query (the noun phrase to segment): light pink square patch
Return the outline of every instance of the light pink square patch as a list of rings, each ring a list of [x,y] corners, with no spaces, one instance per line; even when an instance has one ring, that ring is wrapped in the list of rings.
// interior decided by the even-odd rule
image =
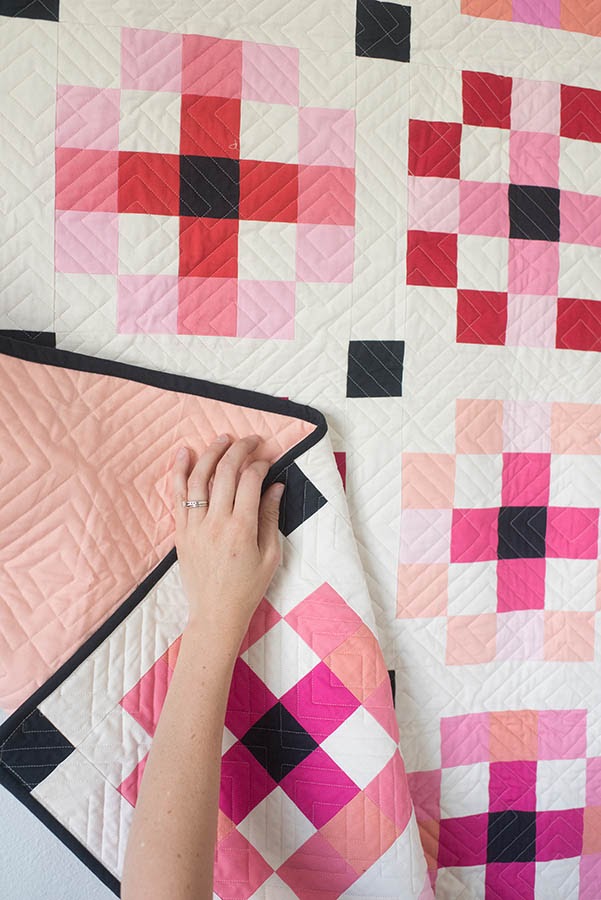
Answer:
[[[117,213],[72,211],[56,212],[55,239],[55,266],[57,271],[67,273],[116,274],[118,270],[118,218]]]
[[[478,509],[454,509],[452,515],[451,562],[471,562],[497,559],[498,547],[498,508],[482,508]]]
[[[455,179],[431,177],[427,178],[408,176],[408,229],[453,233],[459,229],[459,213],[460,183]]]
[[[354,167],[355,149],[355,114],[353,110],[346,110],[312,107],[304,107],[299,110],[299,137],[298,160],[300,164],[350,167]]]
[[[202,277],[180,277],[179,282],[179,296],[177,316],[177,332],[181,334],[236,336],[237,314],[237,279]]]
[[[538,756],[541,760],[564,759],[574,759],[586,757],[586,718],[587,714],[585,709],[568,709],[566,710],[541,710],[538,715]]]
[[[353,169],[329,166],[301,166],[298,170],[298,222],[308,224],[355,225],[355,174]]]
[[[448,563],[450,559],[450,542],[451,536],[452,510],[444,509],[434,509],[416,510],[408,509],[401,512],[401,538],[399,559],[400,563]]]
[[[177,333],[178,298],[178,276],[156,275],[122,275],[118,281],[118,324],[117,333]]]
[[[560,191],[560,238],[562,242],[601,247],[601,197],[568,191]]]
[[[121,67],[121,84],[122,88],[150,91],[169,91],[180,92],[182,83],[182,35],[146,29],[122,28]]]
[[[515,294],[509,293],[507,297],[507,321],[505,345],[510,346],[540,347],[555,348],[556,340],[557,296],[548,295],[537,295]]]
[[[559,169],[559,155],[560,149],[559,136],[531,131],[512,131],[510,135],[510,180],[513,184],[558,187]]]
[[[238,304],[237,337],[292,340],[294,336],[295,286],[292,282],[269,281],[238,281]]]
[[[547,453],[551,451],[551,404],[543,402],[505,401],[503,409],[503,448],[505,452],[516,452]]]
[[[516,610],[510,612],[500,613],[497,617],[497,648],[496,659],[501,660],[515,659],[524,660],[539,660],[543,659],[544,628],[543,613],[539,610]]]
[[[243,47],[242,80],[242,98],[270,103],[298,105],[299,101],[299,52],[297,48],[267,44],[244,42]]]
[[[489,743],[490,727],[490,717],[488,712],[483,712],[449,717],[442,717],[440,721],[441,743],[441,759],[443,767],[451,767],[489,761],[490,757]]]
[[[462,181],[458,182],[460,203],[459,233],[464,234],[500,237],[508,237],[509,233],[508,190],[507,184],[493,183],[483,183],[472,181]]]
[[[512,82],[511,111],[511,129],[516,130],[524,130],[559,134],[560,126],[560,84],[548,81],[534,81],[513,77]]]
[[[56,121],[56,147],[66,147],[102,150],[119,150],[120,91],[116,89],[101,89],[85,86],[58,85],[57,90]]]
[[[556,297],[558,292],[559,262],[559,243],[511,238],[509,242],[508,271],[508,292],[515,294],[552,295]]]
[[[307,225],[299,224],[297,228],[296,275],[298,281],[309,283],[331,282],[338,283],[351,283],[353,276],[354,248],[354,228],[350,226],[334,225]]]
[[[183,60],[182,79],[182,93],[240,99],[242,87],[242,42],[238,41],[191,34],[184,34],[183,38],[182,51]]]

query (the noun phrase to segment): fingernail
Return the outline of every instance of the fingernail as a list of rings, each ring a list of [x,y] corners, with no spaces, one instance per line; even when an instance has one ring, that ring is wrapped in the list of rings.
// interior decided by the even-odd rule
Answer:
[[[219,435],[216,439],[217,442],[224,443],[228,441],[229,439],[229,435],[224,433]]]
[[[285,485],[281,483],[276,483],[276,487],[274,489],[274,493],[277,499],[281,497],[284,491],[285,487]]]
[[[177,452],[177,457],[181,459],[182,458],[186,455],[187,449],[185,446],[181,446]]]

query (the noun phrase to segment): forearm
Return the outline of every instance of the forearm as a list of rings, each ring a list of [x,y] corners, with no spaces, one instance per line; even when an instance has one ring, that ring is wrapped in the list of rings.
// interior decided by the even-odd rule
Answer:
[[[145,768],[128,842],[122,882],[122,899],[128,900],[211,900],[213,885],[213,868],[218,806],[223,726],[232,673],[242,636],[238,631],[226,636],[192,623],[183,635],[177,662]]]

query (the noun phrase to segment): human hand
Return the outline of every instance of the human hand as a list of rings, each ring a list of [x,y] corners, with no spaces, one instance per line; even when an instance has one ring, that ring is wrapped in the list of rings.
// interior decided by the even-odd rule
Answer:
[[[175,509],[176,545],[182,581],[189,604],[189,626],[213,629],[220,638],[231,638],[239,646],[252,616],[281,560],[281,549],[278,529],[279,507],[284,485],[276,483],[270,486],[261,498],[261,487],[270,465],[266,460],[250,460],[260,443],[260,436],[252,435],[234,442],[226,435],[210,444],[193,466],[190,448],[184,447],[177,452],[172,474]],[[186,508],[181,502],[188,499],[211,500],[208,507]]]

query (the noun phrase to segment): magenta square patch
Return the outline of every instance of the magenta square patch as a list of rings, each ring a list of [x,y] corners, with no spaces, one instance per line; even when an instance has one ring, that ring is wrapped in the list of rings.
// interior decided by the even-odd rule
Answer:
[[[490,762],[489,791],[490,812],[501,812],[507,810],[536,811],[536,781],[537,763],[533,761],[509,761],[507,762]]]
[[[583,845],[583,819],[584,811],[581,807],[577,809],[538,811],[536,819],[536,858],[540,861],[581,856]]]
[[[277,699],[264,683],[247,664],[239,656],[234,667],[228,699],[225,720],[225,724],[236,737],[240,738],[270,709],[277,704]]]
[[[293,716],[312,736],[316,741],[321,742],[340,726],[359,706],[360,702],[322,661],[281,698],[281,702]]]
[[[359,791],[358,787],[321,747],[318,747],[285,776],[280,782],[280,786],[290,798],[317,828],[322,827],[353,799]]]
[[[513,559],[500,559],[497,563],[497,596],[498,600],[497,613],[521,610],[537,610],[544,609],[546,562],[544,558],[517,558]]]
[[[443,767],[450,767],[488,761],[490,757],[489,741],[490,729],[490,717],[488,712],[440,718],[441,741],[441,758]]]
[[[178,34],[146,29],[122,28],[121,82],[122,88],[149,91],[169,91],[180,92],[182,88],[182,35]]]
[[[450,866],[473,866],[486,864],[487,854],[488,812],[464,817],[444,819],[440,820],[440,826],[438,856],[438,864],[440,868]]]
[[[586,757],[586,709],[575,709],[573,710],[541,710],[538,715],[538,758],[546,760],[559,759],[574,759]]]
[[[491,862],[486,865],[485,886],[487,900],[523,900],[535,900],[535,885],[536,865],[532,862]]]
[[[498,508],[484,508],[480,509],[453,509],[451,545],[451,562],[472,562],[497,559],[498,549]]]
[[[240,823],[277,785],[266,770],[246,747],[238,741],[221,758],[220,809],[236,824]]]
[[[547,523],[546,540],[547,556],[557,558],[584,559],[597,559],[598,553],[599,511],[593,508],[549,507],[547,515]]]
[[[547,506],[549,501],[549,494],[551,459],[550,454],[534,453],[504,453],[503,458],[502,506]]]

